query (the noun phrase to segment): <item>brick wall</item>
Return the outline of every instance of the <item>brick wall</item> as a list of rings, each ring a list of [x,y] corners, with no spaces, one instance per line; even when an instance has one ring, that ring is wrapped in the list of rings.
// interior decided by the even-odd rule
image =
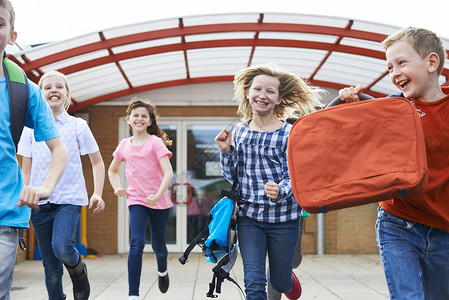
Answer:
[[[98,214],[94,214],[89,210],[87,214],[87,247],[94,249],[98,252],[104,254],[110,254],[117,253],[117,247],[118,217],[117,198],[114,194],[109,182],[107,175],[107,170],[112,160],[112,153],[118,145],[118,121],[119,117],[124,115],[124,109],[121,107],[111,107],[99,106],[97,107],[92,107],[88,109],[90,122],[89,125],[98,144],[105,164],[106,174],[103,196],[106,205],[104,211]],[[82,160],[88,193],[89,197],[93,191],[93,181],[91,164],[88,156],[84,156]]]
[[[335,233],[336,253],[343,254],[365,254],[378,253],[378,250],[376,242],[375,225],[377,217],[377,204],[370,204],[368,205],[345,209],[336,212],[337,229]]]
[[[377,204],[366,205],[329,212],[324,215],[324,254],[377,254],[378,250],[376,244],[375,225],[377,214]],[[312,215],[305,220],[305,226],[303,238],[303,252],[306,254],[313,254],[317,253],[317,219],[316,215]]]

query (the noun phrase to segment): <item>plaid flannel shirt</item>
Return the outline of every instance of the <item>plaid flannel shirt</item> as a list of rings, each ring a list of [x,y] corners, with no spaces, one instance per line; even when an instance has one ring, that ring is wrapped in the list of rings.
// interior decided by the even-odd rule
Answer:
[[[226,179],[232,183],[236,175],[240,186],[244,202],[240,207],[238,214],[240,216],[246,216],[261,222],[270,223],[280,223],[298,219],[302,216],[302,210],[293,196],[287,162],[287,138],[292,127],[289,123],[285,122],[282,127],[274,131],[266,132],[252,131],[247,124],[239,125],[235,126],[232,132],[232,138],[231,153],[225,153],[221,151],[220,160],[223,172]],[[275,200],[269,199],[266,195],[264,189],[264,185],[269,181],[277,183],[279,187],[279,197]]]

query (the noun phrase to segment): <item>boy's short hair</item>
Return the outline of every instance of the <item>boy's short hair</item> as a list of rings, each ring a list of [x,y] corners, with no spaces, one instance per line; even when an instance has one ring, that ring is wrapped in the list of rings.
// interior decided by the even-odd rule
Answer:
[[[386,50],[397,41],[404,40],[410,43],[417,53],[423,58],[427,57],[431,53],[435,53],[439,56],[440,62],[438,68],[438,75],[441,75],[444,65],[446,57],[445,50],[442,42],[440,38],[433,32],[429,30],[421,28],[410,27],[406,27],[395,33],[386,38],[382,43],[383,48]]]
[[[9,11],[10,15],[10,32],[13,33],[14,31],[15,13],[14,9],[10,1],[8,0],[0,0],[0,7],[4,7],[5,9]]]

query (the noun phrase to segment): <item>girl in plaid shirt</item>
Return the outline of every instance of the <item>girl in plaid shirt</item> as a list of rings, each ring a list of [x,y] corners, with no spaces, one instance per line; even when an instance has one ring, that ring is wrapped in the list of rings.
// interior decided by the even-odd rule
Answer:
[[[242,116],[242,123],[236,126],[232,133],[225,128],[214,138],[221,151],[221,164],[225,178],[232,183],[234,179],[238,180],[245,203],[240,205],[238,215],[238,240],[244,266],[244,279],[247,299],[267,299],[265,262],[267,252],[270,266],[269,276],[273,289],[285,294],[288,299],[298,299],[301,294],[301,286],[296,276],[292,271],[293,257],[299,232],[299,221],[303,211],[293,197],[287,163],[287,138],[292,125],[284,121],[296,110],[303,114],[308,113],[321,106],[318,89],[311,88],[298,76],[279,69],[273,65],[259,65],[238,71],[234,80],[234,100],[239,102],[238,115]]]

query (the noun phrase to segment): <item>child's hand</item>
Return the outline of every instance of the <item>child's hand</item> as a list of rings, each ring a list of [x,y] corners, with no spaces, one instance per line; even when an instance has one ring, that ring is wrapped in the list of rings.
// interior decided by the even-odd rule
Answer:
[[[214,140],[218,146],[222,151],[226,153],[230,153],[231,151],[231,141],[232,141],[231,137],[231,133],[229,130],[225,129],[223,129],[215,138]]]
[[[269,199],[276,200],[279,194],[279,189],[278,184],[277,184],[273,182],[268,182],[264,185],[264,189],[266,194]]]
[[[98,195],[97,194],[93,194],[90,199],[90,203],[89,208],[90,209],[93,207],[95,202],[97,202],[97,204],[94,210],[93,209],[93,213],[98,213],[103,211],[105,207],[105,203],[102,198]]]
[[[51,195],[53,190],[45,187],[43,186],[40,187],[24,186],[21,192],[19,197],[19,201],[16,205],[20,207],[25,206],[31,207],[30,208],[38,210],[39,209],[38,202],[39,200],[48,199]]]
[[[351,102],[360,101],[360,100],[357,94],[361,92],[362,91],[362,87],[360,84],[355,87],[347,87],[343,89],[339,90],[339,97],[341,101],[346,102]]]
[[[155,204],[160,200],[160,196],[159,196],[152,194],[150,195],[146,198],[147,202],[150,206]]]
[[[115,195],[119,197],[125,196],[127,195],[126,190],[126,189],[121,188],[115,191],[114,192]]]

